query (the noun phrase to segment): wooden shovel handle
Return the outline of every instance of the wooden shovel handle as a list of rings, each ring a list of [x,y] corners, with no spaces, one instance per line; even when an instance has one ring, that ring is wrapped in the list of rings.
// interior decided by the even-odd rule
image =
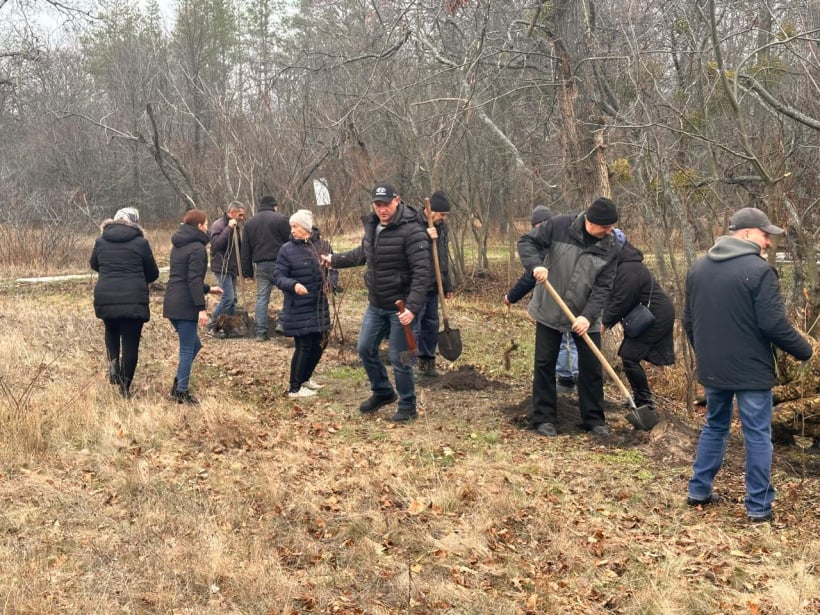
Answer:
[[[630,392],[616,373],[604,355],[587,333],[584,333],[582,337],[587,344],[598,359],[607,373],[616,384],[622,393],[628,400],[631,406],[635,409],[635,403]],[[570,321],[574,322],[576,317],[547,279],[543,283],[549,293],[559,306]]]
[[[442,279],[439,262],[439,258],[437,246],[437,240],[432,240],[431,245],[432,254],[433,258],[434,270],[439,298],[440,307],[443,321],[448,324]],[[433,229],[434,225],[432,221],[432,212],[429,198],[425,198],[425,212],[428,222],[428,229]]]
[[[407,325],[403,324],[403,327],[409,351],[416,354],[417,350],[415,339],[412,330],[411,325]],[[397,307],[399,313],[405,311],[405,302],[402,300],[397,300],[395,303]]]

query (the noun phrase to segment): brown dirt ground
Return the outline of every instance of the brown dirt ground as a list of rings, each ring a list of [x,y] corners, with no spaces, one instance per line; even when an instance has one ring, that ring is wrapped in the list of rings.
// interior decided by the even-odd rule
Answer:
[[[433,411],[439,413],[468,407],[478,414],[498,414],[511,429],[528,430],[532,401],[529,382],[508,382],[485,376],[480,366],[439,361],[439,365],[448,371],[440,378],[417,378],[420,412]],[[691,465],[703,416],[703,408],[695,409],[692,418],[681,416],[674,408],[664,409],[663,400],[659,404],[660,423],[650,432],[636,430],[626,420],[627,409],[624,402],[611,400],[621,397],[612,383],[607,385],[605,412],[613,434],[600,440],[601,444],[610,449],[636,449],[656,463],[667,465]],[[271,341],[261,343],[246,339],[206,340],[203,354],[210,365],[229,365],[234,363],[238,344],[242,346],[243,367],[241,371],[247,376],[279,366],[282,372],[280,381],[286,383],[293,343],[290,338],[276,335],[271,330]],[[813,449],[802,450],[795,446],[775,445],[774,468],[791,476],[820,475],[820,451]],[[336,339],[331,341],[317,370],[320,374],[338,366],[360,367],[354,339],[339,343]],[[558,394],[558,434],[571,437],[584,435],[586,431],[581,423],[575,395]],[[233,375],[246,383],[241,396],[261,401],[272,396],[285,395],[285,390],[271,392],[268,379],[243,378],[237,373]],[[742,474],[744,464],[742,438],[734,429],[725,461],[725,468]],[[370,393],[364,389],[336,386],[333,392],[335,401],[354,409]],[[348,330],[355,331],[351,322]]]

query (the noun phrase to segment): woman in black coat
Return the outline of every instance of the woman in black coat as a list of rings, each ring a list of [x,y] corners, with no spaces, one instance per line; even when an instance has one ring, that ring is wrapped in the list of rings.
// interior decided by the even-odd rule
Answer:
[[[205,293],[221,294],[221,288],[209,286],[203,283],[208,267],[208,257],[206,247],[209,241],[207,217],[204,211],[194,209],[186,212],[181,225],[172,237],[172,248],[170,256],[170,273],[163,304],[163,316],[171,321],[179,337],[179,362],[171,390],[171,398],[179,403],[195,404],[199,402],[189,393],[189,382],[193,361],[202,347],[201,341],[198,335],[197,326],[206,326],[209,320],[206,310]]]
[[[108,360],[109,382],[119,385],[120,392],[126,399],[130,397],[130,389],[137,366],[142,327],[150,318],[148,285],[158,278],[159,272],[149,242],[145,239],[143,230],[139,225],[139,213],[136,208],[128,207],[118,210],[114,217],[103,222],[100,235],[95,242],[90,259],[90,267],[100,275],[94,290],[94,307],[96,316],[104,321],[105,329],[105,343]]]
[[[325,349],[330,325],[329,307],[326,292],[326,277],[328,273],[321,264],[319,254],[330,254],[330,247],[327,242],[320,239],[319,232],[313,225],[313,216],[309,210],[299,210],[290,217],[291,240],[282,246],[278,254],[272,283],[284,292],[284,305],[279,317],[284,334],[294,338],[295,347],[291,362],[289,389],[289,397],[307,397],[315,395],[321,385],[312,380],[312,375]]]
[[[602,317],[604,328],[611,328],[632,310],[639,303],[646,305],[655,317],[653,324],[644,332],[635,338],[625,336],[618,352],[622,359],[624,371],[632,389],[635,403],[639,406],[645,405],[654,408],[654,403],[646,374],[640,362],[644,360],[658,366],[669,365],[675,363],[673,332],[675,309],[670,299],[643,262],[644,257],[641,251],[626,240],[618,259],[618,265],[611,295]]]

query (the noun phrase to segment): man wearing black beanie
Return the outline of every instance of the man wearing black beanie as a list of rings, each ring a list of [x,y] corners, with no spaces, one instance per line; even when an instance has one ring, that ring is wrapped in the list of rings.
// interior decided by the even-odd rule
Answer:
[[[536,320],[536,337],[534,359],[532,426],[541,436],[557,435],[557,397],[555,370],[563,333],[571,330],[578,352],[578,392],[579,408],[584,425],[595,436],[606,436],[609,432],[603,411],[603,381],[602,366],[591,349],[581,338],[586,333],[600,347],[600,317],[612,287],[620,245],[612,234],[618,219],[617,207],[609,198],[598,197],[583,214],[553,216],[518,239],[518,251],[522,264],[538,283],[528,307],[529,314]],[[543,284],[547,279],[577,317],[571,323]]]
[[[435,366],[435,353],[438,341],[439,315],[439,302],[438,285],[434,275],[427,293],[427,300],[413,322],[413,330],[418,346],[418,368],[421,376],[438,377],[445,374]],[[453,287],[449,271],[449,230],[447,224],[447,218],[450,211],[450,203],[446,193],[437,190],[430,197],[430,220],[424,211],[420,211],[420,220],[427,230],[429,238],[436,243],[439,269],[445,298],[450,300],[453,296]],[[431,260],[431,267],[435,266]]]

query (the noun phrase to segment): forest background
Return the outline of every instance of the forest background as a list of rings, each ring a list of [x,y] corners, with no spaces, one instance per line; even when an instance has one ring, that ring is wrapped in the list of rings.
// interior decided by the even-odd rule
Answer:
[[[757,206],[789,231],[767,257],[782,255],[783,288],[793,323],[814,335],[820,295],[817,267],[820,1],[674,0],[334,0],[182,0],[175,2],[0,0],[0,263],[4,277],[86,271],[89,251],[100,222],[124,205],[137,206],[160,263],[166,265],[169,233],[187,207],[202,207],[212,219],[236,199],[252,213],[260,195],[274,193],[285,213],[308,206],[336,246],[352,246],[374,182],[389,178],[411,205],[438,188],[451,195],[452,267],[459,289],[453,307],[465,338],[465,358],[492,380],[487,390],[420,386],[423,419],[407,431],[357,417],[368,384],[349,347],[329,350],[319,374],[329,384],[312,406],[291,405],[275,387],[285,381],[290,349],[280,340],[264,346],[248,340],[206,341],[194,375],[204,403],[192,412],[167,402],[170,330],[156,293],[143,344],[136,401],[126,405],[103,380],[102,336],[91,306],[91,278],[45,290],[6,286],[0,294],[0,535],[0,590],[6,612],[652,613],[817,613],[817,455],[777,453],[778,523],[750,528],[742,512],[743,446],[734,438],[721,480],[730,503],[711,511],[690,510],[681,503],[694,444],[692,357],[678,330],[679,367],[653,374],[666,420],[650,434],[633,434],[610,397],[608,411],[617,436],[601,444],[574,433],[545,444],[520,427],[527,414],[532,327],[522,314],[502,312],[500,295],[521,270],[513,246],[536,202],[562,213],[579,212],[599,194],[617,201],[625,229],[680,309],[683,274],[741,206]],[[356,332],[364,299],[358,274],[349,273],[340,312],[347,331]],[[506,372],[499,361],[512,336],[520,343]],[[327,186],[331,203],[317,207],[315,180]]]

